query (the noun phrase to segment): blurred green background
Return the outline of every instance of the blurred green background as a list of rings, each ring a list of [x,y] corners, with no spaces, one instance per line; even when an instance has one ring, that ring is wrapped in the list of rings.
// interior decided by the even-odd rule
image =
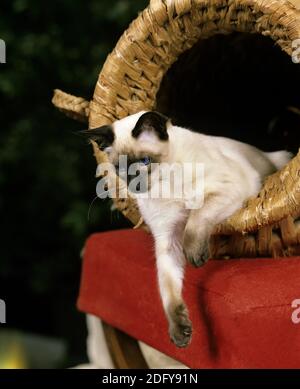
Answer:
[[[93,232],[123,227],[128,224],[118,212],[111,212],[109,202],[95,201],[89,213],[89,207],[95,196],[95,163],[90,146],[75,133],[85,127],[67,118],[51,105],[52,89],[57,88],[90,99],[93,93],[95,82],[107,55],[112,49],[127,26],[147,4],[148,0],[54,0],[47,2],[36,0],[0,0],[0,38],[5,40],[7,48],[7,64],[0,64],[0,103],[1,120],[0,143],[0,210],[1,232],[0,281],[0,297],[7,303],[7,323],[5,327],[62,339],[68,352],[62,366],[69,366],[85,360],[85,316],[76,310],[81,265],[80,252],[88,235]]]

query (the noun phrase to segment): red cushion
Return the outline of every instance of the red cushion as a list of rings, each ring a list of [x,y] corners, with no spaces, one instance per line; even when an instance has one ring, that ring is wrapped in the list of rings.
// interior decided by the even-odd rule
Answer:
[[[169,340],[166,321],[160,301],[157,285],[153,242],[150,235],[140,230],[122,230],[91,235],[86,244],[78,306],[80,310],[96,315],[108,323],[193,368],[300,368],[300,324],[293,324],[291,316],[294,309],[291,305],[292,301],[300,297],[300,258],[209,261],[204,267],[197,269],[188,266],[185,277],[184,294],[193,324],[193,336],[191,344],[185,349],[178,349]]]

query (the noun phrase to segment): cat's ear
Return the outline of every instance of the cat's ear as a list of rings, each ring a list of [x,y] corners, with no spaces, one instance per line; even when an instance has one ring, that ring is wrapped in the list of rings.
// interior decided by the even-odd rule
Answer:
[[[168,141],[167,123],[169,120],[169,118],[157,112],[151,111],[145,113],[140,117],[132,131],[132,136],[135,138],[145,137],[146,139],[150,139],[164,141]]]
[[[81,131],[80,132],[83,136],[87,138],[96,142],[102,150],[112,145],[114,141],[115,138],[112,126],[110,125],[105,125],[100,127],[92,129]]]

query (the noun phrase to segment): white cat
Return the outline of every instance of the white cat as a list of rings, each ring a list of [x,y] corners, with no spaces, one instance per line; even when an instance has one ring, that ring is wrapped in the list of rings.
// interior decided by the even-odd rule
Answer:
[[[261,187],[263,179],[287,163],[292,156],[286,151],[266,153],[246,144],[226,138],[209,136],[193,132],[187,129],[172,125],[171,120],[156,112],[140,112],[115,122],[111,125],[89,130],[85,132],[89,138],[94,140],[108,153],[110,162],[118,167],[119,155],[127,155],[130,161],[138,162],[142,169],[146,169],[151,177],[151,189],[162,181],[157,169],[151,169],[151,162],[174,164],[204,164],[204,179],[201,183],[203,191],[203,205],[197,209],[187,209],[186,204],[187,198],[146,198],[136,195],[140,212],[151,231],[154,237],[160,295],[169,325],[170,339],[179,347],[186,347],[191,339],[192,327],[187,308],[182,297],[182,286],[186,259],[196,266],[200,266],[209,258],[208,239],[214,226],[223,221],[241,207],[246,199],[257,194]],[[192,180],[196,182],[195,172]]]

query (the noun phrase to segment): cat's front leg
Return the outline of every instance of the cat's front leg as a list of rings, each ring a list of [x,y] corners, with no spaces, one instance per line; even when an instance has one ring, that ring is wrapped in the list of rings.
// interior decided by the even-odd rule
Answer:
[[[214,227],[219,223],[223,221],[243,205],[243,199],[229,187],[224,189],[224,192],[210,194],[204,202],[203,206],[196,210],[191,211],[185,228],[184,235],[183,251],[188,261],[193,265],[197,267],[201,266],[206,263],[210,256],[209,247],[209,238]]]
[[[205,222],[201,219],[200,210],[192,210],[189,217],[185,228],[184,235],[183,251],[186,258],[194,267],[199,267],[205,264],[208,260],[210,255],[209,248],[209,239],[211,227],[211,223],[207,221]]]
[[[169,332],[172,342],[178,347],[185,347],[190,343],[192,334],[192,326],[186,305],[182,297],[182,287],[184,274],[185,260],[182,247],[183,239],[183,233],[188,215],[188,211],[184,209],[184,205],[177,203],[173,203],[169,201],[153,200],[146,200],[139,203],[140,210],[154,237],[159,288],[164,310],[169,324]]]
[[[160,293],[165,313],[168,320],[170,338],[175,345],[179,347],[185,347],[190,343],[192,332],[192,324],[189,318],[188,310],[182,296],[182,288],[184,273],[185,259],[183,255],[182,248],[178,243],[175,236],[160,235],[155,238],[156,255],[158,274],[158,278]]]
[[[209,240],[209,235],[201,235],[187,234],[188,238],[185,241],[184,248],[184,254],[188,262],[195,267],[200,267],[204,265],[208,261],[210,257]]]

